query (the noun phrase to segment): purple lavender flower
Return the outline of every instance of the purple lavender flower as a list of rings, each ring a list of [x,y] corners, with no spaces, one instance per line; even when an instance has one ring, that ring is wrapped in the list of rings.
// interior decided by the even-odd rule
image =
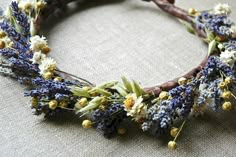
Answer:
[[[4,21],[0,23],[0,27],[3,31],[7,33],[9,37],[10,38],[14,41],[17,42],[26,48],[29,47],[28,42],[27,44],[27,39],[21,35],[21,34],[16,31],[14,27],[11,26],[8,22],[4,20]]]
[[[8,48],[3,48],[5,49],[0,49],[0,54],[6,57],[11,58],[9,57],[14,57],[18,56],[17,50],[16,52],[15,50]]]
[[[199,28],[204,29],[206,28],[211,31],[215,34],[221,36],[230,36],[231,34],[230,28],[233,23],[231,20],[229,20],[228,16],[224,15],[219,15],[211,14],[208,12],[203,12],[198,16],[196,18],[196,23]]]
[[[29,36],[30,32],[30,26],[28,18],[26,14],[19,10],[18,3],[16,1],[12,1],[11,6],[13,13],[13,15],[16,19],[18,23],[21,27],[22,32],[24,36]]]
[[[36,86],[36,89],[29,91],[25,92],[25,96],[38,97],[45,97],[45,96],[49,98],[50,99],[56,99],[69,98],[72,94],[69,88],[67,87],[71,84],[68,83],[55,81],[53,80],[44,80],[43,78],[39,77],[38,77],[34,79],[33,78],[31,83]]]
[[[201,82],[210,82],[215,80],[216,79],[221,77],[220,71],[221,72],[226,76],[233,76],[233,70],[227,65],[220,61],[219,57],[215,56],[210,56],[208,59],[208,61],[205,68],[201,71],[202,76],[203,76],[201,80]]]
[[[123,105],[119,104],[112,104],[104,111],[98,109],[93,112],[91,116],[93,122],[94,120],[96,129],[100,131],[104,136],[108,138],[110,137],[116,132],[118,127],[123,120],[127,117],[125,112],[124,109]]]
[[[38,66],[36,65],[30,64],[29,62],[19,59],[17,59],[13,57],[12,57],[8,59],[10,60],[9,61],[12,68],[15,69],[28,73],[32,73],[33,74],[38,75],[39,71]]]

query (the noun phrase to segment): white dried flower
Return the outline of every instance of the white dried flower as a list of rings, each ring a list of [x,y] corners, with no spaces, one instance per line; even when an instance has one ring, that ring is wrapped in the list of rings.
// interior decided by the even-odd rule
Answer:
[[[47,47],[47,41],[45,37],[43,36],[41,37],[37,35],[30,38],[30,42],[31,46],[30,44],[30,49],[35,52],[40,51],[43,49],[41,48]]]
[[[46,55],[42,53],[41,52],[40,50],[39,52],[35,52],[32,59],[31,60],[33,64],[41,64],[42,60],[44,60],[46,57]]]
[[[221,52],[220,56],[220,60],[226,64],[227,64],[232,67],[234,64],[236,60],[236,51],[231,51],[225,50],[227,51]]]
[[[232,34],[231,34],[233,38],[236,38],[236,25],[232,25],[234,26],[231,26],[230,30]]]
[[[138,98],[136,94],[130,94],[126,96],[125,107],[125,111],[127,111],[127,116],[129,116],[133,117],[134,120],[138,122],[144,118],[146,117],[147,106],[143,103],[143,98],[141,96],[139,97]]]
[[[217,14],[226,14],[227,15],[231,13],[231,8],[228,4],[224,4],[221,3],[217,4],[214,8],[214,13]]]
[[[40,65],[39,66],[41,76],[42,75],[48,72],[53,72],[56,68],[56,61],[53,59],[49,57],[47,57],[42,60]]]

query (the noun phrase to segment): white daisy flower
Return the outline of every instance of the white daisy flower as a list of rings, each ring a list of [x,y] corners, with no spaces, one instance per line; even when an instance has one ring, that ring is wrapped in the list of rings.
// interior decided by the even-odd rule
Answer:
[[[223,52],[220,54],[220,60],[226,64],[227,64],[232,67],[234,64],[236,60],[236,51],[229,51],[227,50]]]
[[[37,35],[30,38],[30,42],[31,46],[30,44],[30,49],[35,52],[37,52],[41,50],[43,49],[41,48],[47,47],[47,41],[45,37],[43,36],[41,37]]]
[[[138,122],[142,120],[142,119],[146,117],[147,106],[143,103],[143,98],[141,96],[139,97],[138,98],[136,94],[130,94],[126,96],[126,100],[124,101],[125,111],[127,111],[127,116],[129,116],[133,117],[134,120]]]
[[[214,8],[214,13],[217,14],[226,14],[227,15],[231,13],[231,8],[228,4],[224,4],[221,3],[217,4]]]
[[[42,75],[46,73],[47,72],[51,72],[55,70],[56,68],[56,61],[53,59],[49,57],[48,57],[46,58],[45,58],[42,60],[40,65],[39,66],[41,76]]]
[[[42,60],[44,60],[46,57],[46,55],[42,53],[41,52],[40,50],[39,52],[35,52],[32,59],[31,60],[33,64],[41,64]]]

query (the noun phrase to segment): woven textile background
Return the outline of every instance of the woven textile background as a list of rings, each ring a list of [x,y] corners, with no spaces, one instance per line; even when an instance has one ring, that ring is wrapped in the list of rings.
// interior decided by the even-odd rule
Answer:
[[[88,2],[78,5],[75,3],[71,4],[65,15],[58,13],[58,17],[53,17],[49,22],[43,26],[43,31],[48,40],[52,50],[51,56],[55,58],[58,63],[59,68],[87,79],[95,83],[117,79],[124,75],[130,78],[138,81],[144,86],[148,86],[161,83],[168,80],[179,76],[199,64],[205,55],[207,48],[198,38],[190,34],[174,19],[163,12],[152,3],[148,3],[137,0],[109,0],[105,1],[97,0],[92,2]],[[178,149],[175,151],[169,151],[166,146],[169,139],[166,138],[156,139],[149,135],[145,134],[135,126],[129,125],[127,134],[124,136],[118,136],[108,140],[93,129],[85,130],[81,127],[81,123],[76,116],[66,115],[48,120],[44,119],[42,116],[38,117],[32,115],[29,103],[30,99],[23,97],[24,87],[14,80],[0,76],[0,157],[13,156],[74,156],[81,157],[85,156],[92,157],[120,157],[167,156],[171,157],[176,156],[198,156],[231,157],[236,156],[236,111],[229,112],[207,112],[203,118],[193,118],[187,122],[178,140]],[[229,3],[233,8],[232,19],[236,22],[236,5],[235,0],[177,0],[177,5],[187,9],[194,6],[199,9],[208,9],[215,5],[218,1]],[[11,0],[0,0],[0,6],[5,7]]]

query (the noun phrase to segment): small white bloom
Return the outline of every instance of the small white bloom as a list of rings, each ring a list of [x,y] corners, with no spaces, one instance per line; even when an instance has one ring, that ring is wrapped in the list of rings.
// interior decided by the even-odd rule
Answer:
[[[226,14],[227,15],[231,13],[231,8],[228,4],[224,4],[221,3],[217,4],[214,8],[214,13],[217,14]]]
[[[147,106],[143,103],[143,98],[141,96],[139,97],[138,98],[136,94],[131,94],[129,95],[125,98],[130,99],[131,97],[134,102],[133,106],[130,108],[125,107],[125,111],[127,111],[127,116],[129,116],[133,117],[134,120],[137,121],[137,122],[146,117]]]
[[[223,52],[220,54],[220,60],[226,64],[227,64],[232,67],[234,64],[236,60],[236,51],[229,51],[227,50]]]
[[[40,50],[39,52],[35,52],[32,59],[31,60],[33,64],[41,64],[42,60],[44,60],[46,57],[46,55],[42,53],[41,52]]]
[[[236,38],[236,25],[232,25],[234,26],[231,26],[230,31],[231,31],[233,39],[234,38]]]
[[[41,37],[37,35],[30,38],[30,42],[31,46],[30,44],[30,49],[35,52],[40,51],[43,47],[47,47],[47,41],[45,37],[43,36]]]
[[[55,70],[56,68],[56,61],[53,59],[49,57],[47,57],[42,60],[40,65],[39,66],[41,76],[42,75],[46,73],[47,72],[51,72]]]

